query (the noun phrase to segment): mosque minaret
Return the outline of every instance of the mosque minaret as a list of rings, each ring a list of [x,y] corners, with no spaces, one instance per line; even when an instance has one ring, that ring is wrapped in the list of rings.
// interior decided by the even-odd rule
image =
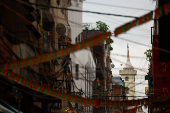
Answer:
[[[130,61],[129,50],[129,46],[127,43],[127,60],[124,66],[123,70],[119,70],[119,74],[120,74],[125,83],[125,89],[126,95],[128,98],[128,100],[131,100],[135,98],[136,97],[132,97],[135,96],[135,76],[137,73],[137,72],[132,65]]]

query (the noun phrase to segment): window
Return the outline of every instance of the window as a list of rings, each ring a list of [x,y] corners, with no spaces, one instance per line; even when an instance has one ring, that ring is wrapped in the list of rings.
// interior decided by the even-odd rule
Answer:
[[[125,81],[129,81],[129,77],[125,77]]]

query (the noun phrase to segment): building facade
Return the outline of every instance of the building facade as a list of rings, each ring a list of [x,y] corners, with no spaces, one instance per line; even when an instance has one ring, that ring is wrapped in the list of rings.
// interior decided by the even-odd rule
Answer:
[[[63,48],[69,44],[57,39],[57,37],[61,37],[69,42],[71,39],[70,32],[70,28],[68,25],[68,19],[67,12],[68,11],[49,7],[52,5],[56,7],[65,8],[71,5],[67,0],[59,1],[61,0],[30,0],[19,2],[21,1],[6,1],[0,0],[0,2],[4,4],[9,7],[8,9],[1,4],[0,16],[1,36],[0,34],[1,39],[0,43],[4,46],[0,48],[5,54],[1,54],[0,62],[3,63],[16,60],[20,60],[24,59],[55,50]],[[63,113],[65,106],[70,106],[70,103],[59,99],[51,98],[51,99],[47,96],[27,88],[25,88],[6,79],[0,76],[4,83],[12,85],[1,85],[0,87],[2,88],[0,92],[5,92],[0,94],[0,98],[4,101],[26,113],[32,112],[41,113],[47,113],[51,112]],[[29,66],[24,68],[16,69],[11,70],[11,71],[24,77],[36,83],[58,90],[65,92],[71,92],[71,89],[68,75],[70,75],[70,71],[68,67],[70,59],[68,54],[68,56],[58,58],[48,62],[44,62],[34,66]]]
[[[96,69],[96,65],[93,58],[92,54],[89,48],[70,54],[71,61],[70,68],[72,71],[73,81],[75,85],[72,84],[71,91],[72,89],[72,93],[77,94],[75,95],[79,94],[80,90],[82,93],[81,97],[92,98],[93,94],[92,80],[93,81],[94,81],[96,77],[96,72],[95,74]],[[82,12],[80,12],[68,11],[68,17],[69,25],[71,28],[71,43],[73,44],[78,43],[82,41],[82,35],[81,37],[82,29]],[[82,10],[84,0],[71,0],[71,7],[69,7],[69,9],[73,9]],[[93,107],[88,107],[75,104],[78,110],[82,112],[89,113],[93,112]],[[77,40],[78,39],[80,40]]]
[[[158,19],[155,19],[154,22],[154,26],[152,27],[151,28],[153,34],[151,35],[152,43],[151,41],[152,47],[152,56],[151,58],[149,72],[147,76],[146,75],[146,80],[148,80],[149,88],[149,95],[154,96],[161,95],[168,90],[170,90],[170,80],[169,76],[170,72],[169,68],[170,64],[170,55],[168,51],[170,50],[169,43],[169,36],[170,38],[169,30],[170,22],[168,21],[167,21],[170,15],[165,15],[163,10],[162,16]],[[150,113],[159,112],[164,113],[169,112],[170,105],[166,103],[169,103],[169,96],[165,101],[161,101],[153,103],[148,109]],[[170,2],[170,0],[166,0],[164,1],[160,0],[156,0],[156,8],[158,8],[169,2]]]
[[[108,97],[111,96],[111,91],[112,87],[110,87],[110,83],[112,83],[112,78],[111,65],[110,65],[112,61],[111,62],[110,55],[110,50],[106,42],[103,42],[102,44],[89,48],[90,52],[91,50],[92,56],[93,58],[96,66],[95,70],[95,75],[96,75],[94,80],[93,81],[93,98],[97,99],[101,99],[108,100],[112,97]],[[98,30],[84,30],[81,34],[82,38],[81,39],[78,37],[76,38],[76,42],[78,42],[98,35],[104,33],[104,31]],[[100,107],[98,108],[94,108],[93,111],[94,113],[99,112],[110,112],[111,110],[110,108],[104,107]]]
[[[69,24],[71,28],[72,31],[71,32],[72,42],[73,44],[76,43],[75,40],[76,42],[75,37],[76,39],[79,35],[80,39],[82,37],[80,36],[83,28],[82,25],[82,12],[68,11],[68,18]],[[71,9],[82,10],[83,6],[83,1],[86,1],[84,0],[70,0],[71,2],[71,7],[68,8]]]

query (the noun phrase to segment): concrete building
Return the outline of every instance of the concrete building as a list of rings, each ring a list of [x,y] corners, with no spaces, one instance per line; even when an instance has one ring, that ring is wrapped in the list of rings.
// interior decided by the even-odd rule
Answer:
[[[92,98],[93,92],[92,81],[94,81],[96,77],[95,71],[96,69],[96,65],[95,63],[91,52],[90,49],[86,49],[70,54],[71,62],[70,68],[71,68],[73,79],[74,84],[72,84],[71,92],[75,94],[76,95],[80,95],[80,91],[82,97],[91,98]],[[81,37],[82,29],[82,12],[80,12],[68,11],[68,17],[69,25],[71,28],[71,43],[76,44],[74,43],[78,43],[82,41],[82,35]],[[69,7],[69,9],[73,9],[82,10],[83,2],[85,0],[71,0],[71,7]],[[85,112],[91,113],[93,110],[92,106],[90,107],[86,107],[79,105],[75,104],[76,108],[80,110],[79,111],[83,112],[87,113]],[[75,39],[80,39],[78,40]]]
[[[93,57],[90,51],[88,50],[82,50],[77,52],[76,52],[72,54],[74,57],[74,59],[71,59],[71,64],[73,80],[76,87],[72,84],[72,87],[71,92],[77,95],[88,98],[92,98],[93,94],[92,80],[93,81],[94,81],[96,77],[95,69],[96,71],[96,65],[94,61]],[[92,111],[92,107],[84,107],[83,110],[81,105],[78,105],[77,108],[81,111],[87,113],[85,112],[91,113]],[[82,93],[83,91],[82,95],[79,95],[81,90]]]
[[[0,55],[1,55],[0,62],[3,63],[15,60],[20,60],[34,56],[39,54],[48,52],[62,48],[69,45],[54,37],[61,37],[69,42],[71,39],[70,32],[70,28],[68,25],[68,20],[67,11],[59,9],[36,5],[31,5],[28,3],[39,4],[49,6],[54,5],[52,6],[63,8],[69,7],[71,4],[66,0],[30,0],[19,2],[21,1],[6,1],[0,0],[4,4],[10,8],[14,10],[14,12],[6,8],[1,5],[0,16],[0,21],[1,31],[0,40],[1,46],[0,50],[4,52],[4,54],[1,52]],[[7,83],[12,85],[12,88],[6,85],[0,84],[1,89],[0,92],[4,92],[0,94],[0,98],[3,99],[13,106],[17,106],[17,109],[19,104],[21,110],[25,113],[31,112],[42,113],[55,112],[60,113],[64,113],[64,107],[69,105],[70,103],[57,98],[50,99],[45,95],[26,88],[16,84],[0,76],[3,81]],[[50,61],[41,63],[35,66],[31,66],[19,69],[12,70],[13,72],[22,76],[32,81],[51,88],[65,92],[70,92],[71,90],[68,74],[70,74],[70,71],[68,67],[69,61],[69,56],[60,58]],[[17,99],[16,99],[15,94],[22,95],[22,99],[20,95]],[[46,32],[42,31],[43,28]],[[17,90],[21,88],[23,90]],[[30,93],[24,93],[28,91]],[[19,15],[15,15],[18,13]],[[22,18],[25,17],[25,19]]]
[[[167,91],[170,90],[170,80],[169,76],[170,72],[169,66],[170,68],[170,55],[168,51],[170,50],[169,42],[170,32],[169,34],[170,22],[168,21],[164,21],[168,19],[170,15],[169,12],[166,16],[165,11],[162,11],[162,14],[158,19],[154,18],[154,23],[153,27],[151,27],[152,34],[151,35],[152,43],[151,41],[152,46],[152,50],[151,57],[150,65],[148,75],[146,75],[146,80],[148,80],[149,94],[150,95],[153,97],[160,95],[161,95]],[[161,101],[154,102],[149,108],[148,111],[150,113],[158,112],[161,113],[165,113],[170,111],[170,105],[167,103],[170,103],[169,98],[168,96],[165,100]],[[164,0],[166,1],[159,0],[155,0],[156,2],[156,4],[155,9],[159,8],[170,2],[170,0]],[[157,49],[158,48],[160,49]]]
[[[137,72],[132,65],[130,61],[129,51],[129,47],[127,44],[127,60],[123,69],[124,70],[119,70],[119,74],[120,74],[125,83],[125,87],[126,95],[129,96],[135,96],[135,76],[137,73]],[[134,97],[128,97],[128,100],[130,100],[134,99]]]
[[[93,82],[93,98],[98,99],[110,100],[108,99],[111,98],[107,96],[111,96],[111,91],[112,87],[110,87],[110,83],[112,83],[112,78],[111,65],[110,65],[112,61],[111,62],[110,55],[110,50],[106,42],[103,42],[102,44],[89,48],[90,52],[91,51],[93,59],[94,59],[96,67],[95,70],[95,80]],[[77,40],[75,41],[79,41],[87,39],[100,34],[104,33],[104,31],[100,30],[84,30],[81,35],[82,36],[81,40],[79,37],[75,39]],[[101,112],[106,112],[104,111],[110,112],[110,108],[104,107],[100,107],[98,108],[94,108],[93,111],[95,113],[100,111]],[[97,86],[96,84],[100,84],[99,83],[101,84]]]
[[[82,31],[83,27],[82,26],[82,12],[68,11],[68,18],[69,24],[71,28],[71,32],[72,42],[74,45],[76,37],[79,37],[77,36],[81,37],[82,36],[79,36]],[[82,10],[83,5],[83,1],[86,1],[84,0],[71,0],[71,7],[69,7],[69,9],[73,9]]]

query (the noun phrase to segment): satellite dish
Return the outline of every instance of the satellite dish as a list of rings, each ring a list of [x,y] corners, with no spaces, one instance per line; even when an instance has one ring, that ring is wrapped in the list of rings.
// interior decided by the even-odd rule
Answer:
[[[61,36],[65,35],[66,31],[66,28],[64,24],[59,23],[58,25],[57,23],[56,30],[56,31],[59,36]]]

